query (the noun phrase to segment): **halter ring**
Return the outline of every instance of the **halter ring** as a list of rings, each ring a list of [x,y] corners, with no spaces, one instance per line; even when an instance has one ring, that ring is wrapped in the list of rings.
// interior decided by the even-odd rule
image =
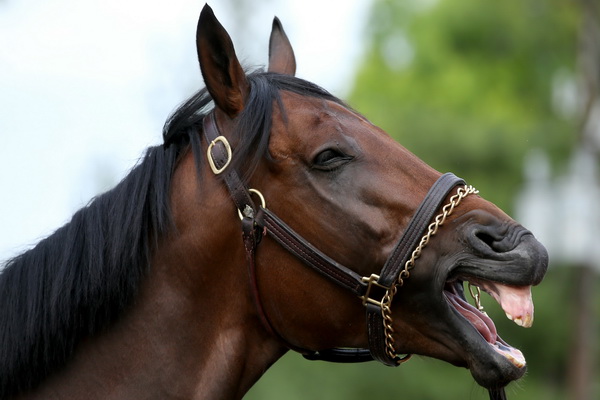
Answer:
[[[243,211],[238,210],[237,209],[240,220],[243,220],[245,216],[246,217],[253,218],[254,216],[254,211],[250,205],[246,205]],[[255,194],[259,197],[261,204],[261,206],[264,210],[266,207],[266,202],[264,197],[261,192],[255,189],[250,188],[248,191]]]

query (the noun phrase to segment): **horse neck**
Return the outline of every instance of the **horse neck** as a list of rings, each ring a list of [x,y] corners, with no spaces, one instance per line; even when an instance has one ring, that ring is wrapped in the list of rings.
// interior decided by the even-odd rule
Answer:
[[[153,259],[149,275],[145,279],[132,309],[105,333],[84,342],[67,368],[50,379],[32,398],[48,398],[55,394],[57,398],[157,398],[230,399],[241,398],[269,366],[286,352],[280,343],[266,332],[257,316],[251,296],[239,223],[228,216],[233,210],[221,181],[209,176],[203,177],[200,189],[191,156],[183,159],[174,176],[172,205],[176,229],[174,233],[163,240]]]
[[[177,234],[169,238],[164,250],[157,254],[155,264],[157,277],[153,280],[164,292],[148,297],[166,307],[163,314],[168,321],[162,321],[176,328],[166,328],[162,322],[156,327],[163,330],[164,336],[178,335],[178,357],[194,354],[189,363],[177,363],[178,358],[174,358],[175,364],[182,368],[181,372],[189,374],[189,364],[195,363],[196,371],[191,375],[190,384],[194,389],[195,398],[241,398],[271,364],[287,351],[279,341],[266,331],[259,318],[252,296],[240,223],[232,200],[223,182],[212,174],[208,168],[203,168],[201,180],[197,179],[195,161],[189,154],[179,166],[174,177],[172,191],[172,208]]]

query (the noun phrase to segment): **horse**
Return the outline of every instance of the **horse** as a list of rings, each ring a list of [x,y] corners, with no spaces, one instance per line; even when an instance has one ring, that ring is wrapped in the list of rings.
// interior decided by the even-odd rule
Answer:
[[[541,282],[548,265],[547,252],[532,234],[455,175],[434,170],[349,106],[319,86],[295,77],[296,61],[290,42],[277,17],[273,22],[267,69],[245,73],[228,34],[207,4],[200,13],[196,39],[199,66],[206,86],[181,105],[165,123],[162,144],[149,148],[122,182],[75,213],[69,222],[29,250],[7,262],[0,276],[0,399],[239,399],[286,351],[298,351],[308,359],[341,362],[379,361],[393,367],[407,361],[411,354],[433,357],[469,369],[476,382],[498,397],[506,385],[522,376],[526,369],[524,356],[498,336],[493,320],[466,300],[465,287],[488,292],[517,324],[530,327],[534,316],[530,287]]]

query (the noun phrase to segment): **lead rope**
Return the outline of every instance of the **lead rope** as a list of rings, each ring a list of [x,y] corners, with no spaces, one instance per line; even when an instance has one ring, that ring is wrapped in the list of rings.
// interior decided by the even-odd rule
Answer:
[[[504,388],[498,388],[494,389],[488,389],[489,397],[490,395],[490,400],[507,400],[507,399]]]

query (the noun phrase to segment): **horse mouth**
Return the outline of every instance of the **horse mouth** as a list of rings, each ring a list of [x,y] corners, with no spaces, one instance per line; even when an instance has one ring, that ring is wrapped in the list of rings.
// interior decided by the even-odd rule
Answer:
[[[472,326],[488,344],[489,348],[500,355],[516,368],[524,371],[526,360],[521,351],[509,345],[498,335],[496,327],[492,319],[482,310],[470,304],[466,299],[464,286],[465,282],[484,291],[497,301],[505,312],[507,317],[518,325],[524,327],[531,327],[533,322],[533,304],[531,294],[531,286],[510,286],[473,277],[459,277],[446,282],[443,293],[447,302],[455,312]]]

